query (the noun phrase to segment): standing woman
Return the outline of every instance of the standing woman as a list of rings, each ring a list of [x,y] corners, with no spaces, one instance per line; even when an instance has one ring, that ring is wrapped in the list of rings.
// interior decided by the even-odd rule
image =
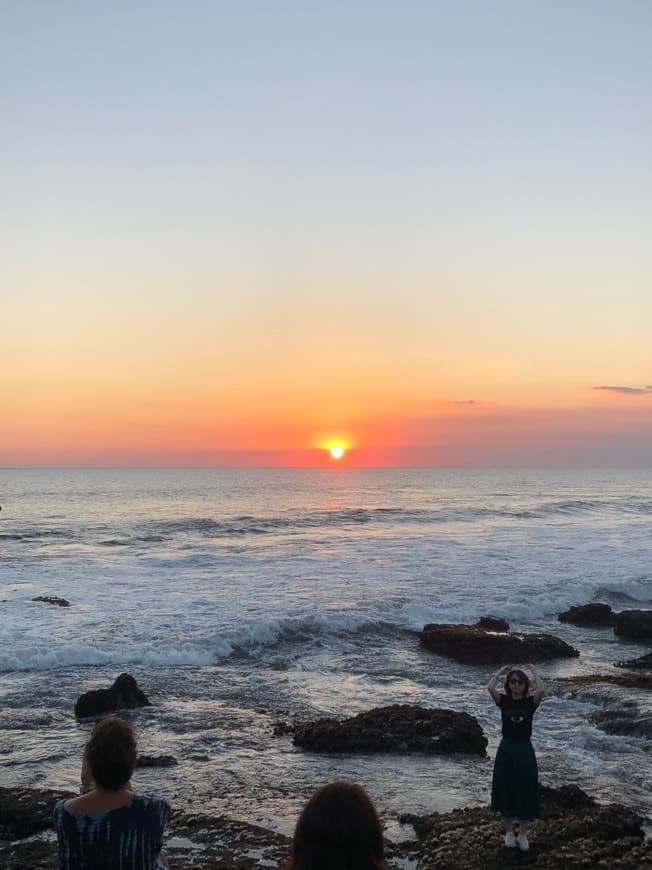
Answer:
[[[496,704],[500,707],[502,719],[502,739],[496,755],[493,774],[491,808],[502,816],[505,832],[505,846],[513,848],[517,845],[525,852],[529,847],[527,832],[530,821],[539,817],[538,771],[536,757],[531,743],[532,723],[533,716],[543,697],[544,689],[541,679],[533,665],[528,665],[532,678],[533,692],[530,696],[530,680],[523,670],[504,667],[493,676],[488,686],[488,690]],[[504,694],[496,690],[497,681],[504,676]],[[519,821],[519,835],[515,838],[513,827],[514,821]]]

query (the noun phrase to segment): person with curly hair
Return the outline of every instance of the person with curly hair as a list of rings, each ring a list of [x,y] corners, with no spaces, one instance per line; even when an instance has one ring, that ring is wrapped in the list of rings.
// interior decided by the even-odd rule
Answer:
[[[136,761],[136,735],[130,723],[116,716],[111,716],[98,721],[85,748],[82,770],[82,795],[68,800],[57,802],[54,812],[54,823],[57,834],[61,870],[155,870],[168,867],[167,860],[161,853],[164,827],[169,816],[169,805],[165,799],[136,794],[132,789],[131,780]]]

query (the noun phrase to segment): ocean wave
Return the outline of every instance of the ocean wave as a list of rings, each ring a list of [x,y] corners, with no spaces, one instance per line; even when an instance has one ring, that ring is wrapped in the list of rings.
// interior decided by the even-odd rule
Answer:
[[[268,516],[238,515],[218,519],[202,516],[116,525],[112,529],[105,524],[62,528],[14,528],[0,533],[0,541],[31,543],[63,542],[95,539],[96,546],[111,548],[159,544],[181,537],[212,539],[285,534],[299,534],[314,530],[347,529],[413,525],[423,527],[452,523],[466,524],[513,521],[524,523],[597,517],[638,516],[644,517],[652,515],[652,500],[638,496],[612,499],[574,499],[506,505],[441,504],[428,507],[402,508],[398,507],[346,508],[331,510],[316,510]]]
[[[610,514],[618,513],[652,515],[652,500],[627,498],[622,500],[568,500],[536,504],[521,508],[507,507],[448,506],[428,508],[357,508],[317,511],[285,516],[238,516],[219,520],[203,517],[167,521],[157,524],[157,532],[162,535],[195,534],[207,537],[225,537],[252,534],[269,534],[344,526],[356,526],[378,524],[405,524],[432,525],[454,522],[470,523],[491,520],[536,520],[558,517],[562,518],[592,514]]]
[[[271,650],[322,641],[325,637],[345,634],[387,636],[405,633],[405,627],[359,614],[339,611],[334,611],[305,617],[255,620],[238,627],[221,633],[219,637],[204,635],[195,642],[185,642],[180,644],[142,641],[96,646],[90,643],[55,646],[32,645],[0,654],[0,671],[52,670],[75,667],[110,665],[121,667],[205,666],[215,664],[231,656],[238,658],[262,658]]]
[[[31,541],[54,538],[55,539],[75,537],[75,532],[70,529],[27,528],[11,532],[6,532],[0,533],[0,540]]]

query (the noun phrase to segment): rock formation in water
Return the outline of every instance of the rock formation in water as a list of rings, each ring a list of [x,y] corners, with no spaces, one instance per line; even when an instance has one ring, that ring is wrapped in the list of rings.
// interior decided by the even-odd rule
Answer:
[[[151,706],[150,701],[138,686],[136,680],[129,673],[122,673],[116,679],[111,687],[107,689],[92,690],[85,693],[78,698],[74,708],[75,715],[80,718],[95,716],[122,709]]]
[[[574,648],[560,639],[548,634],[530,634],[487,631],[476,626],[441,624],[427,624],[420,634],[422,645],[433,652],[467,664],[510,664],[545,661],[559,658],[579,656],[579,652]]]
[[[614,619],[614,630],[617,635],[635,640],[652,643],[652,610],[627,610],[615,614]]]
[[[563,622],[570,623],[581,626],[612,626],[614,623],[614,613],[608,604],[600,603],[589,603],[572,607],[558,616],[558,621]]]
[[[295,726],[293,742],[303,748],[319,752],[407,753],[412,752],[435,753],[468,753],[485,755],[487,741],[477,720],[467,713],[443,709],[428,709],[413,705],[394,705],[371,710],[345,720],[323,719]]]

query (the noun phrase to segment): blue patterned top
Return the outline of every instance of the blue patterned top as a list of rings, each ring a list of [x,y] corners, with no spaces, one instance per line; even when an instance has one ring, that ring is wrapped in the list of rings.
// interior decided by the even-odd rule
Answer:
[[[54,811],[54,824],[58,837],[60,870],[153,870],[162,866],[158,859],[162,845],[163,831],[169,815],[169,805],[164,798],[134,795],[130,802],[123,807],[106,812],[83,814],[72,813],[63,808],[64,800],[57,801]]]

